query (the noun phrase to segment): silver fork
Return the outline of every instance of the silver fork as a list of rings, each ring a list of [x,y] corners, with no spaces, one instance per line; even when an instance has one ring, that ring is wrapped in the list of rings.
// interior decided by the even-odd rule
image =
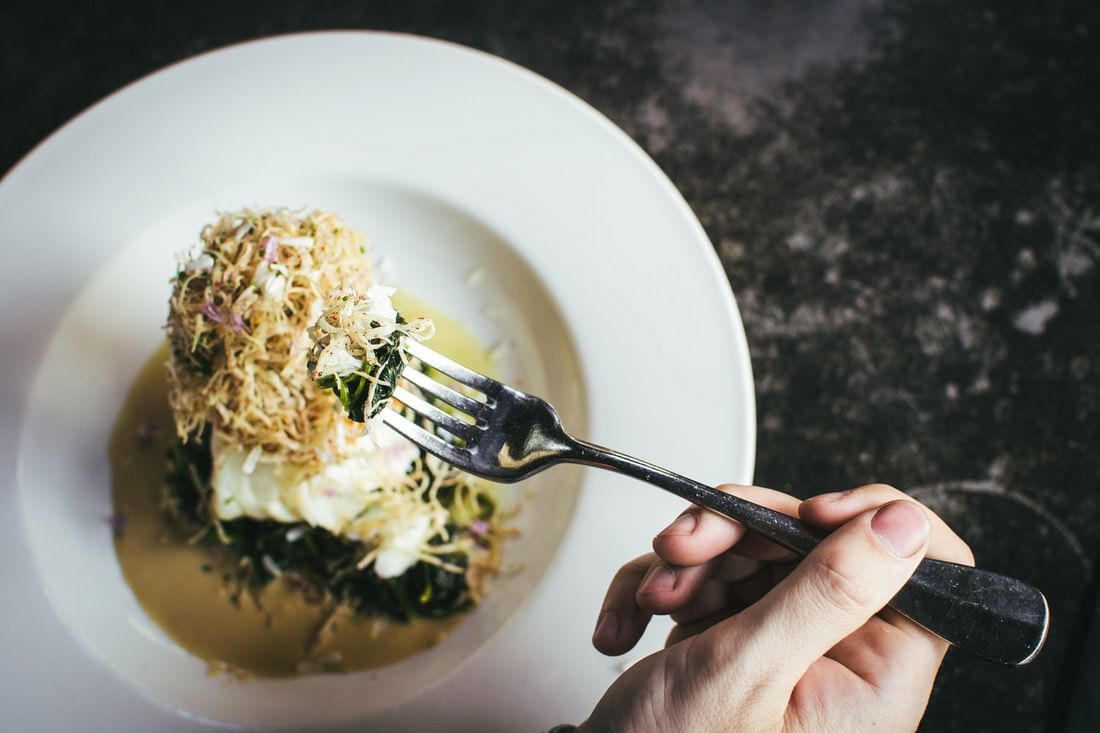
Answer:
[[[461,418],[399,384],[392,395],[420,418],[445,431],[443,437],[388,407],[382,414],[385,423],[428,452],[462,470],[498,482],[516,482],[560,462],[575,463],[613,470],[657,486],[689,501],[730,518],[803,557],[821,541],[821,532],[791,517],[715,489],[627,455],[571,437],[562,427],[558,414],[547,402],[469,369],[409,339],[408,351],[415,359],[485,396],[483,400],[466,396],[408,364],[401,378],[467,418]],[[925,559],[889,605],[945,640],[980,657],[1003,664],[1021,665],[1031,661],[1043,646],[1049,623],[1049,609],[1043,594],[1027,583],[991,572],[939,560]]]

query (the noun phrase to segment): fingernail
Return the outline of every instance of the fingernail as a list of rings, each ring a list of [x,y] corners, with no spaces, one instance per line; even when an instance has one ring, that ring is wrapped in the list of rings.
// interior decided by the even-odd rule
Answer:
[[[658,536],[686,536],[692,534],[697,524],[697,518],[694,512],[685,512],[678,517],[673,523],[660,532]]]
[[[614,612],[605,612],[599,619],[593,635],[593,640],[597,645],[602,644],[612,644],[616,641],[619,625],[617,617]]]
[[[848,492],[846,490],[841,492],[831,492],[815,496],[810,498],[809,501],[833,502],[838,501],[847,496]]]
[[[871,528],[884,544],[899,558],[909,558],[924,545],[930,530],[929,520],[923,511],[910,501],[896,501],[879,508],[871,519]]]
[[[639,592],[644,594],[661,593],[668,592],[674,589],[676,580],[675,572],[666,565],[661,564],[653,567],[644,579],[639,587]]]

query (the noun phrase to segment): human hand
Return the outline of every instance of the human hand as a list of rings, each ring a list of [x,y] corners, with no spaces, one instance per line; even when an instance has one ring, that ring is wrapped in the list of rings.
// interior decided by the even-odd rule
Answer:
[[[669,614],[676,623],[664,649],[632,665],[608,690],[580,731],[767,731],[914,730],[921,718],[948,644],[886,606],[926,555],[973,566],[971,550],[942,520],[898,490],[874,484],[838,494],[827,494],[805,501],[760,487],[725,485],[721,489],[833,532],[803,560],[730,520],[697,507],[690,508],[653,540],[654,552],[640,557],[622,567],[610,584],[592,643],[604,654],[619,655],[634,647],[653,614]]]

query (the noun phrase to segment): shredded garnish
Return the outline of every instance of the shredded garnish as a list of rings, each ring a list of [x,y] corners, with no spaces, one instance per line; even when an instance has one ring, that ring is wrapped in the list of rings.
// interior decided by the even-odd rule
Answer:
[[[330,292],[341,287],[367,288],[372,280],[363,237],[333,214],[316,211],[305,213],[283,209],[247,210],[222,215],[216,223],[203,228],[197,248],[182,262],[174,278],[167,330],[172,347],[170,400],[179,437],[185,441],[208,425],[240,445],[261,446],[265,460],[316,464],[339,449],[328,440],[336,417],[330,398],[313,384],[307,365],[311,343],[306,331],[317,319]]]
[[[227,597],[234,602],[276,578],[332,607],[405,619],[420,616],[443,618],[468,608],[482,599],[488,579],[500,566],[500,541],[507,535],[490,486],[420,451],[388,429],[366,434],[362,425],[384,407],[407,360],[406,339],[430,339],[435,327],[427,317],[405,321],[392,305],[393,289],[373,283],[363,238],[333,214],[270,209],[230,212],[202,230],[198,246],[180,260],[174,280],[167,330],[172,346],[169,395],[179,439],[170,449],[170,475],[164,505],[172,515],[194,527],[190,542],[208,545],[224,559],[211,560],[230,568]]]
[[[405,365],[404,340],[411,337],[421,341],[429,339],[434,335],[434,323],[422,315],[407,323],[397,312],[390,301],[395,289],[374,284],[363,294],[349,288],[340,289],[332,294],[324,311],[309,332],[314,345],[310,361],[311,375],[320,387],[331,389],[340,400],[350,419],[365,423],[381,411],[392,393],[397,379]]]

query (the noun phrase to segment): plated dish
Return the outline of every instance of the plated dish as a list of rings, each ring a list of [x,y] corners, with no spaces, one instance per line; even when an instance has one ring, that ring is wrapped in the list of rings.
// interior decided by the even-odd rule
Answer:
[[[13,223],[3,252],[0,308],[22,316],[5,324],[5,427],[11,458],[1,508],[21,525],[0,538],[13,605],[5,606],[5,647],[24,660],[10,714],[41,727],[71,727],[99,714],[104,729],[153,726],[200,730],[210,722],[297,727],[348,722],[358,729],[421,730],[461,718],[483,727],[539,729],[583,716],[621,667],[591,650],[588,639],[607,579],[681,508],[677,500],[619,477],[556,468],[501,496],[503,509],[522,504],[507,555],[515,573],[503,573],[482,605],[432,650],[371,671],[237,682],[204,676],[205,665],[160,630],[128,590],[112,546],[108,437],[131,386],[161,342],[170,288],[163,266],[215,211],[250,203],[278,202],[339,212],[371,237],[394,281],[425,297],[487,347],[508,343],[500,355],[499,376],[547,398],[577,432],[711,481],[751,479],[754,416],[748,353],[732,296],[705,234],[671,184],[629,139],[589,107],[538,77],[492,57],[435,41],[382,34],[346,33],[272,39],[203,56],[154,75],[96,106],[43,144],[0,183],[0,214]],[[698,438],[675,441],[647,430],[632,417],[653,351],[652,333],[676,331],[691,345],[695,375],[677,400],[658,406],[660,420],[698,428]],[[258,109],[289,94],[297,102],[257,126],[249,115],[202,116],[198,109]],[[659,626],[642,649],[660,644]],[[55,690],[67,690],[65,705],[56,705]],[[692,318],[664,306],[676,301]]]
[[[506,528],[498,488],[430,457],[379,422],[406,362],[405,339],[427,340],[435,334],[434,322],[426,313],[405,319],[394,307],[395,289],[375,282],[365,237],[333,212],[268,208],[228,212],[203,228],[196,242],[176,259],[166,326],[167,342],[141,371],[111,435],[111,469],[115,544],[123,574],[143,609],[177,644],[208,662],[211,669],[243,677],[345,672],[386,665],[434,647],[483,599],[500,568]],[[485,351],[453,323],[441,343],[458,356],[493,368]]]

